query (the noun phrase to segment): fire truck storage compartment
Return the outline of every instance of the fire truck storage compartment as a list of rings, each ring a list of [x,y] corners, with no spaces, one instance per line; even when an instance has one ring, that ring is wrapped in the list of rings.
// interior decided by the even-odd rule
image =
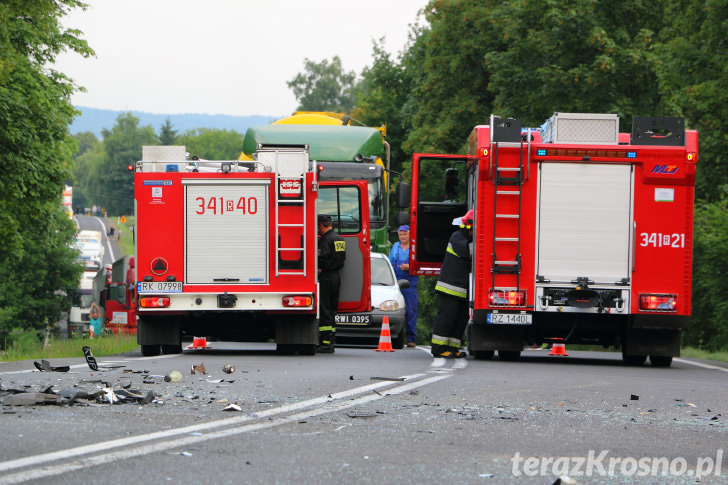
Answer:
[[[269,227],[268,214],[269,180],[184,179],[186,204],[185,215],[185,283],[190,284],[267,284],[269,271]]]
[[[613,284],[623,281],[629,281],[632,222],[632,170],[629,164],[617,164],[542,163],[540,169],[537,267],[537,279],[552,282],[570,283],[585,277],[597,284]]]

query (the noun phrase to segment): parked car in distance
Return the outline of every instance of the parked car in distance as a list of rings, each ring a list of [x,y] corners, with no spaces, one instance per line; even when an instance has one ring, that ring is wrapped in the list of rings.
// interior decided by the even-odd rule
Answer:
[[[373,252],[369,254],[371,259],[371,294],[372,310],[368,312],[361,312],[353,314],[336,314],[336,344],[378,346],[384,316],[388,317],[393,348],[400,349],[406,344],[405,302],[400,289],[409,287],[409,282],[404,279],[397,281],[391,263],[386,255]]]

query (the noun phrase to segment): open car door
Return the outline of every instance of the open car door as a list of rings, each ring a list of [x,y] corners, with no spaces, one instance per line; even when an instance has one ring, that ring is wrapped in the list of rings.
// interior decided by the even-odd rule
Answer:
[[[318,203],[317,210],[318,214],[327,214],[331,216],[336,232],[346,240],[346,257],[344,267],[340,272],[341,280],[338,311],[343,313],[371,311],[370,228],[368,186],[366,180],[356,181],[321,181],[319,185]]]
[[[412,166],[412,189],[410,201],[410,273],[418,275],[433,275],[439,273],[450,236],[458,227],[452,225],[453,219],[463,216],[467,210],[467,199],[472,196],[468,183],[467,166],[468,156],[459,155],[414,154]]]

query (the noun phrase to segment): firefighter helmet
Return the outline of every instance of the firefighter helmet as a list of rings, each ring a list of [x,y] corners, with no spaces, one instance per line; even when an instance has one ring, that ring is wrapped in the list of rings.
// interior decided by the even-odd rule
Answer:
[[[474,212],[471,208],[464,216],[457,218],[453,219],[453,225],[464,227],[469,229],[472,228],[474,217]]]

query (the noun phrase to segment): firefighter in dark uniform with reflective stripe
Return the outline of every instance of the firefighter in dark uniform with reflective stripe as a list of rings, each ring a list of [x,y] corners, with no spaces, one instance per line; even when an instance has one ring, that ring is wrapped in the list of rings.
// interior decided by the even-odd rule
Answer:
[[[454,225],[461,226],[450,237],[438,280],[435,287],[437,294],[437,314],[434,325],[431,343],[431,352],[434,357],[453,358],[460,358],[468,356],[465,352],[460,350],[462,336],[466,327],[469,316],[468,301],[469,279],[472,258],[471,249],[473,217],[472,208],[466,215],[453,221]]]
[[[335,337],[335,315],[338,308],[340,280],[339,270],[344,266],[345,256],[345,240],[334,231],[331,216],[324,214],[318,214],[318,232],[320,236],[318,244],[318,265],[320,309],[319,330],[319,344],[316,352],[323,353],[334,353]]]

